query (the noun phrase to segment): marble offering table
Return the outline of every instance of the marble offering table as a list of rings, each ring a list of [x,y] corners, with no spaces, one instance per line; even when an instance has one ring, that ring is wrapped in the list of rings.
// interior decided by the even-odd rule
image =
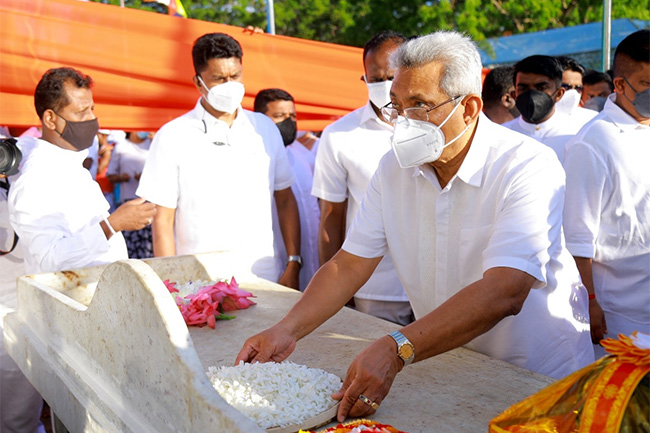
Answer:
[[[5,344],[8,352],[71,432],[230,432],[234,433],[265,432],[224,401],[212,387],[205,373],[209,366],[231,365],[246,338],[278,321],[299,298],[300,293],[255,277],[240,267],[236,257],[216,253],[158,259],[121,261],[108,266],[21,277],[18,282],[18,310],[5,318]],[[398,375],[388,396],[372,418],[412,433],[463,432],[487,432],[489,421],[503,410],[551,383],[551,379],[465,349],[456,350],[409,366]],[[373,340],[397,328],[394,324],[345,308],[298,344],[289,361],[326,370],[344,379],[347,368],[356,355]],[[240,287],[255,294],[257,305],[234,313],[237,319],[217,322],[216,329],[187,327],[162,281],[168,279],[182,283],[190,280],[227,278],[236,277]]]

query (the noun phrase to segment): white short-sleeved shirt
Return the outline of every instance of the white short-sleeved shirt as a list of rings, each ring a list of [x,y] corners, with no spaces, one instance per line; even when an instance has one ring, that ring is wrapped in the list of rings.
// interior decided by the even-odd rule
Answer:
[[[442,190],[432,167],[427,164],[413,169],[401,169],[392,151],[382,159],[343,247],[348,252],[370,259],[390,252],[417,319],[422,318],[466,286],[482,278],[484,272],[495,267],[509,267],[526,272],[537,280],[518,315],[505,318],[491,330],[469,342],[468,347],[486,354],[553,377],[561,377],[594,361],[589,332],[587,293],[581,283],[574,261],[564,246],[561,223],[564,194],[564,173],[554,153],[540,143],[495,124],[481,114],[473,142],[458,172]]]
[[[358,210],[369,183],[379,164],[382,157],[391,150],[392,126],[380,121],[369,103],[350,113],[324,129],[319,145],[316,161],[312,194],[321,199],[331,202],[339,203],[348,199],[346,229],[348,230]],[[386,254],[367,283],[354,296],[364,299],[383,301],[397,301],[402,302],[408,300],[395,271],[390,254]]]
[[[564,225],[568,248],[575,257],[593,258],[592,269],[596,296],[607,317],[611,314],[617,316],[616,320],[607,320],[609,334],[615,337],[620,332],[628,334],[635,330],[648,333],[650,329],[650,168],[650,127],[639,123],[615,103],[616,94],[611,94],[608,99],[602,112],[579,133],[567,146],[564,165],[567,173],[567,189],[564,216]],[[614,329],[609,323],[620,323],[624,328]]]
[[[538,124],[528,123],[520,116],[510,121],[503,124],[503,126],[526,135],[535,139],[552,148],[555,152],[561,163],[564,157],[564,149],[567,142],[575,136],[585,123],[587,123],[593,116],[589,117],[582,115],[570,115],[556,110],[554,114],[546,121]],[[592,110],[580,109],[582,110],[589,111],[595,114]]]
[[[107,171],[107,175],[117,175],[125,173],[130,176],[129,182],[120,182],[120,200],[130,200],[136,198],[136,192],[138,185],[138,181],[135,176],[141,174],[151,145],[151,140],[148,138],[140,143],[135,143],[127,139],[116,144],[112,153]]]
[[[163,126],[155,136],[140,180],[137,195],[161,206],[175,209],[175,238],[177,255],[214,251],[226,251],[238,253],[256,275],[274,281],[278,279],[283,265],[274,253],[272,221],[272,200],[274,191],[288,188],[293,184],[294,178],[279,131],[271,119],[264,115],[239,108],[235,119],[231,127],[207,113],[199,100],[193,110]]]
[[[10,222],[19,237],[25,256],[25,268],[27,273],[51,272],[110,263],[128,257],[125,241],[121,233],[116,233],[108,241],[99,223],[108,215],[109,206],[99,186],[92,178],[89,171],[81,166],[88,153],[63,149],[46,141],[25,136],[18,141],[18,146],[26,151],[18,174],[12,178],[8,199]]]

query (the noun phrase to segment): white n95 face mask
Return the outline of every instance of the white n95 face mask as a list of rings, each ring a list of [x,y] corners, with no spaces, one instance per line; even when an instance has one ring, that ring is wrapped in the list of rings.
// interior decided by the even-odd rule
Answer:
[[[453,139],[445,144],[445,136],[441,128],[453,114],[461,104],[459,102],[439,126],[426,121],[410,119],[400,115],[395,122],[393,136],[391,144],[399,164],[403,168],[415,167],[427,163],[436,161],[442,153],[445,147],[449,146],[464,134],[471,124],[467,125],[464,130]]]
[[[198,79],[208,92],[204,98],[215,110],[231,114],[239,107],[243,99],[245,93],[245,89],[242,83],[235,81],[229,81],[215,86],[210,89],[209,90],[199,75]]]
[[[383,81],[374,83],[366,83],[368,89],[369,99],[377,108],[381,108],[387,105],[390,101],[390,91],[392,84],[392,80]]]
[[[556,110],[561,112],[570,114],[579,105],[581,98],[581,94],[577,90],[573,89],[567,90],[559,101],[555,103]]]

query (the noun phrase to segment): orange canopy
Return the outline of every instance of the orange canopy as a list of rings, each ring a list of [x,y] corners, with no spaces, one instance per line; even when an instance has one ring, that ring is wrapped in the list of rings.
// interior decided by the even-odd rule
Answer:
[[[96,106],[96,113],[102,128],[132,130],[156,130],[170,120],[190,110],[199,96],[191,81],[193,74],[191,48],[194,41],[203,34],[217,31],[229,34],[242,44],[246,95],[242,106],[252,110],[254,97],[259,90],[271,87],[282,88],[292,94],[296,101],[300,129],[319,130],[339,117],[363,105],[367,100],[367,91],[360,77],[363,73],[362,50],[357,48],[281,36],[253,33],[240,28],[104,4],[71,0],[0,0],[0,125],[21,127],[40,124],[33,106],[33,92],[38,81],[46,70],[53,67],[71,66],[94,78],[93,94]]]

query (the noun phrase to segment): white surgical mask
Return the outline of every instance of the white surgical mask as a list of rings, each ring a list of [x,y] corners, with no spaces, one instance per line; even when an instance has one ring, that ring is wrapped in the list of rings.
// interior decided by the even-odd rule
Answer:
[[[208,89],[199,75],[197,78],[208,92],[204,98],[216,111],[232,114],[240,105],[243,99],[245,93],[245,89],[242,83],[235,81],[228,81]]]
[[[395,122],[392,143],[392,148],[395,154],[399,164],[403,168],[408,168],[435,161],[439,158],[445,147],[449,146],[464,134],[471,124],[466,126],[464,130],[454,138],[445,144],[445,137],[441,128],[453,114],[461,104],[459,102],[439,126],[426,121],[409,119],[403,116],[399,116]]]
[[[581,94],[577,90],[573,89],[567,90],[559,101],[555,103],[556,110],[565,114],[569,114],[578,106],[581,99]]]
[[[368,90],[369,98],[372,103],[378,108],[382,108],[390,102],[390,91],[392,83],[392,80],[383,81],[374,83],[366,83]]]

